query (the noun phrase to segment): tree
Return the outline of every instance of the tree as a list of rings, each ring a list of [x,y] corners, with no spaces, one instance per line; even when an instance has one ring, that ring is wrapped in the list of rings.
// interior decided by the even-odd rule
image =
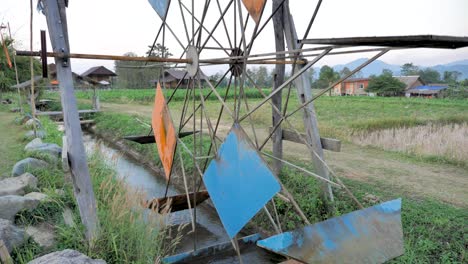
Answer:
[[[305,73],[307,77],[308,77],[311,84],[314,82],[315,74],[315,69],[312,67],[311,67],[305,72],[307,73]]]
[[[337,81],[340,77],[339,73],[334,71],[334,69],[326,65],[324,65],[320,70],[319,77],[315,85],[319,88],[324,89],[331,85],[333,82]],[[330,89],[329,94],[331,97],[331,91]]]
[[[377,95],[386,96],[395,96],[399,95],[403,93],[406,86],[404,83],[393,77],[391,71],[387,71],[383,70],[385,71],[379,76],[372,76],[369,81],[369,85],[365,91],[377,93]]]
[[[348,67],[344,67],[339,73],[340,77],[343,77],[351,73],[351,71]]]
[[[258,87],[262,88],[267,87],[271,87],[272,83],[272,75],[265,66],[259,66],[261,67],[257,67],[249,68],[247,69],[247,73],[252,79]]]
[[[456,83],[458,79],[462,74],[460,72],[456,71],[445,71],[443,75],[443,81],[446,83],[452,84]]]
[[[220,81],[224,74],[223,71],[220,71],[210,76],[209,80],[213,82],[211,83],[218,83]],[[220,83],[218,86],[219,87],[226,87],[228,82],[227,78],[224,78]]]
[[[421,70],[419,72],[420,78],[426,83],[436,83],[440,82],[440,73],[437,71],[430,68],[425,68],[427,69]]]
[[[146,53],[147,56],[152,57],[168,58],[172,56],[173,54],[170,53],[168,48],[165,47],[159,43],[157,43],[154,47],[151,45],[148,46],[149,50]]]
[[[468,78],[466,79],[465,79],[462,81],[460,83],[461,86],[468,87]]]
[[[144,62],[136,61],[115,61],[115,71],[118,76],[117,81],[117,86],[120,88],[145,88],[150,85],[152,80],[158,79],[161,75],[161,67],[151,67],[151,65]],[[167,48],[158,43],[152,50],[150,45],[149,49],[145,54],[154,57],[160,57],[164,56],[166,58],[172,55]],[[127,52],[124,56],[135,57],[138,55],[132,52]]]
[[[405,76],[414,75],[419,75],[419,72],[420,70],[418,66],[413,65],[413,63],[406,63],[402,66],[401,67],[401,75]]]
[[[5,55],[2,48],[3,43],[0,43],[0,90],[8,90],[11,86],[16,84],[16,77],[14,68],[9,68]],[[16,62],[18,71],[19,83],[26,81],[30,79],[30,57],[16,56]],[[15,40],[5,36],[3,38],[9,54],[11,58],[14,53]],[[41,64],[39,60],[33,57],[33,68],[36,76],[41,74]]]

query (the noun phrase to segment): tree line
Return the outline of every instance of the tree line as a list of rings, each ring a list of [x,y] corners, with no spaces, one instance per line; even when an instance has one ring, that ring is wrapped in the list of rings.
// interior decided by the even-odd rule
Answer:
[[[161,70],[160,63],[152,63],[137,61],[114,61],[115,71],[117,75],[117,81],[116,86],[119,88],[135,89],[138,88],[147,88],[151,86],[151,82],[159,78],[162,73]],[[165,58],[172,56],[168,48],[158,43],[153,47],[148,45],[148,51],[146,52],[146,56]],[[128,52],[124,54],[124,56],[133,57],[139,56],[133,52]]]
[[[14,39],[10,39],[8,36],[4,35],[3,38],[4,42],[0,43],[0,91],[5,91],[10,90],[11,86],[16,85],[16,78],[15,69],[10,67],[5,53],[3,49],[4,44],[12,61],[13,60],[14,52],[14,47],[15,43]],[[18,73],[19,83],[29,80],[31,78],[30,73],[30,57],[16,56],[16,62]],[[35,75],[42,75],[42,69],[41,64],[39,60],[33,57],[33,64]]]

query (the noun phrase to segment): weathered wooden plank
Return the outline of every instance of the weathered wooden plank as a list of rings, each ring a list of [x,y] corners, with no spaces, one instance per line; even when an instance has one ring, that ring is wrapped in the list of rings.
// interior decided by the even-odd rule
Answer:
[[[50,116],[63,115],[63,111],[48,111],[44,112],[38,112],[35,114],[45,116]],[[87,114],[96,113],[100,111],[98,110],[93,109],[91,110],[78,110],[77,113],[82,114]]]
[[[128,136],[124,137],[124,139],[142,144],[151,144],[156,142],[154,135],[150,135],[146,136]],[[193,131],[190,131],[186,132],[181,132],[178,134],[178,138],[183,138],[187,136],[193,135]],[[195,133],[199,133],[199,131],[195,131]]]
[[[279,9],[273,17],[273,21],[275,41],[275,48],[277,52],[281,52],[285,50],[284,33],[283,34],[284,29],[283,16],[283,8],[279,6]],[[273,148],[273,155],[281,160],[283,156],[282,128],[280,124],[272,136]],[[272,104],[275,106],[272,106],[272,126],[275,127],[281,122],[281,113],[278,113],[274,108],[281,111],[282,107],[282,93],[281,91],[271,98]],[[284,81],[285,71],[285,64],[278,64],[275,66],[274,81],[273,90],[274,90],[282,85]],[[274,165],[274,169],[276,173],[282,172],[281,171],[283,164],[280,160],[275,160]],[[272,7],[273,11],[277,9],[279,4],[280,5],[284,4],[274,1]],[[284,54],[277,54],[276,57],[277,60],[283,60],[285,56]]]
[[[61,58],[56,57],[55,62],[60,91],[65,128],[67,149],[74,192],[82,222],[86,229],[86,237],[91,244],[97,235],[99,223],[96,213],[96,203],[94,193],[87,163],[87,159],[83,142],[76,97],[75,96],[70,61],[67,57]],[[70,52],[68,38],[67,23],[64,0],[43,0],[44,11],[46,18],[52,47],[54,52],[62,52],[67,55]]]
[[[95,122],[95,120],[80,120],[80,124],[83,125],[87,125],[96,123]],[[59,125],[64,125],[64,122],[56,122],[58,126]]]
[[[421,48],[423,47],[428,48],[454,49],[468,47],[468,37],[443,36],[437,35],[407,35],[405,36],[388,36],[356,37],[334,38],[312,39],[305,39],[300,41],[301,43],[306,44],[334,45],[353,46],[377,46],[398,47]]]
[[[150,200],[145,201],[142,205],[146,208],[162,213],[175,212],[184,210],[189,209],[189,205],[186,194],[182,194],[178,195],[168,197],[157,198]],[[202,203],[210,197],[207,191],[200,191],[195,194],[190,192],[189,197],[190,201],[196,200],[196,206]]]
[[[68,156],[68,147],[67,143],[66,136],[63,136],[62,139],[62,152],[61,156],[62,164],[62,168],[64,172],[69,172],[70,170]]]
[[[329,138],[325,138],[321,137],[320,139],[322,146],[323,149],[336,152],[340,152],[341,150],[341,141],[336,139]],[[284,140],[302,144],[304,144],[304,142],[301,138],[306,138],[306,135],[302,133],[299,135],[295,132],[291,130],[283,129],[282,135],[282,139]],[[271,134],[271,132],[273,128],[271,126],[269,129]]]

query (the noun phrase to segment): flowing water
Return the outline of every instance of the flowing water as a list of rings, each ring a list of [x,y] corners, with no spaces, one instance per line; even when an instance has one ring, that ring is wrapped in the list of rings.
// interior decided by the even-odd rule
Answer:
[[[118,178],[122,179],[130,186],[147,193],[148,198],[163,197],[166,189],[166,183],[163,177],[159,177],[146,168],[142,165],[129,159],[123,155],[117,150],[97,139],[96,137],[89,134],[84,134],[84,141],[87,152],[92,152],[98,149],[106,163],[114,169]],[[201,248],[230,241],[219,219],[215,210],[207,206],[199,206],[196,211],[197,231],[195,236],[197,248]],[[274,263],[273,259],[277,259],[277,257],[271,255],[267,252],[254,246],[241,249],[242,257],[244,263]],[[229,250],[212,258],[200,260],[200,263],[239,263],[238,258],[233,250]],[[172,212],[169,224],[174,225],[187,224],[191,228],[191,214],[189,210],[185,210],[173,213]],[[179,253],[193,250],[194,246],[194,234],[185,234],[182,240],[175,253]],[[174,187],[169,186],[168,191],[168,196],[180,194]]]

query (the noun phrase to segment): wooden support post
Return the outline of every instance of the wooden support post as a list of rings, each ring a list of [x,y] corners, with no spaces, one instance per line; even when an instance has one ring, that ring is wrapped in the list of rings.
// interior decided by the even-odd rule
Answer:
[[[311,153],[311,157],[317,174],[329,180],[329,173],[326,167],[323,163],[324,157],[318,127],[317,119],[313,103],[311,103],[303,108],[303,119],[306,135],[306,139],[312,147]],[[287,0],[283,5],[283,14],[284,32],[288,49],[289,50],[293,50],[297,49],[298,40],[293,18],[289,10],[289,2]],[[302,74],[293,82],[296,88],[299,101],[302,104],[308,101],[312,98],[310,80],[306,75]],[[332,214],[334,210],[332,203],[334,199],[331,187],[328,183],[321,183],[322,195],[322,199],[325,204],[326,208],[328,214]],[[303,66],[299,65],[296,65],[295,72],[300,71]],[[274,0],[274,2],[281,2],[281,0]]]
[[[86,228],[86,236],[91,245],[97,235],[98,229],[98,221],[96,213],[96,203],[91,180],[87,163],[87,159],[82,137],[82,133],[77,106],[77,101],[74,92],[72,74],[69,58],[55,58],[56,70],[59,83],[65,128],[67,150],[75,196],[78,205],[82,223]],[[54,52],[62,52],[66,54],[70,52],[69,47],[65,6],[65,0],[44,0],[44,9],[48,27],[52,46]]]
[[[283,8],[281,7],[274,16],[273,21],[275,40],[275,46],[277,52],[285,50],[284,33],[283,34],[284,29],[283,16]],[[272,102],[272,124],[275,128],[281,120],[282,98],[282,92],[280,92],[271,98]],[[273,155],[279,159],[283,159],[283,153],[282,130],[280,125],[272,136],[273,148]],[[274,90],[283,84],[284,80],[285,70],[285,64],[277,64],[275,67],[274,81],[273,90]],[[280,174],[283,164],[279,160],[274,160],[274,169],[277,174]],[[277,9],[279,5],[283,4],[279,1],[274,1],[272,7],[273,11]],[[276,57],[277,60],[283,60],[285,55],[283,54],[277,54]],[[280,112],[274,110],[275,106]]]
[[[328,138],[324,138],[320,137],[321,144],[323,149],[336,152],[340,152],[341,150],[341,141],[336,139]],[[282,139],[288,141],[294,142],[295,143],[304,144],[304,142],[302,138],[306,138],[306,135],[301,133],[299,136],[295,131],[284,129],[282,131]],[[270,133],[273,129],[271,126],[269,129]]]

